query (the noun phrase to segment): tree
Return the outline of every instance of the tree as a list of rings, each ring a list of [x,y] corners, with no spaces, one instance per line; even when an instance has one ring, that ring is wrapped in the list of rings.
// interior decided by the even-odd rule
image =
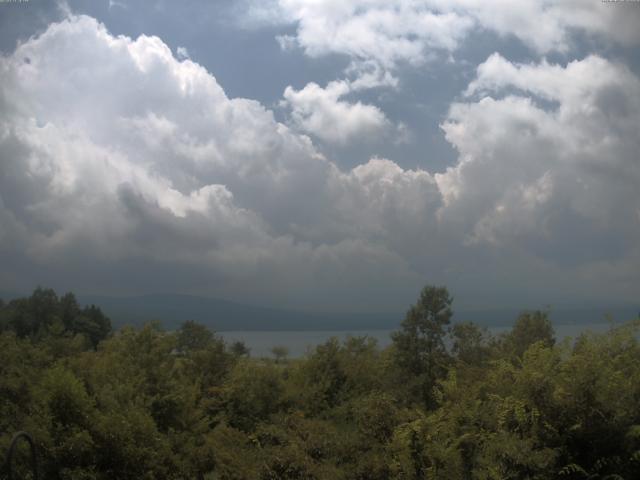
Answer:
[[[60,317],[66,330],[70,331],[74,330],[76,319],[80,314],[80,308],[74,294],[72,293],[68,293],[59,298],[59,307]]]
[[[300,398],[303,408],[307,409],[313,414],[332,408],[340,404],[344,396],[344,389],[347,379],[344,367],[340,344],[336,337],[332,337],[323,344],[317,346],[313,352],[296,371],[296,375],[300,390]]]
[[[232,343],[230,349],[232,354],[237,357],[250,357],[250,348],[246,346],[246,344],[242,341],[239,340]]]
[[[258,422],[267,420],[270,415],[278,411],[282,402],[284,390],[284,385],[281,373],[274,365],[256,365],[246,360],[240,362],[234,367],[224,388],[224,400],[228,423],[232,426],[247,432],[252,431]]]
[[[11,329],[20,337],[28,337],[35,338],[71,336],[78,334],[83,334],[94,348],[111,333],[111,320],[105,316],[99,307],[92,305],[80,309],[75,297],[71,292],[59,298],[53,290],[37,287],[30,297],[13,300],[0,311],[0,325],[2,329]]]
[[[39,334],[43,334],[50,325],[54,322],[57,317],[57,312],[58,300],[54,291],[50,289],[45,289],[41,287],[37,287],[29,298],[21,298],[12,300],[5,308],[7,311],[7,326],[14,331],[20,337],[35,337]]]
[[[213,333],[205,326],[193,321],[185,321],[182,325],[179,331],[177,341],[177,348],[182,353],[187,353],[207,348],[211,343],[214,338]]]
[[[542,342],[545,346],[550,347],[555,344],[555,335],[553,327],[548,317],[548,312],[538,310],[531,312],[523,312],[516,321],[511,331],[504,338],[504,347],[506,351],[518,357],[522,357],[525,351],[533,344],[537,342]]]
[[[462,322],[454,325],[451,329],[450,333],[453,341],[452,348],[452,352],[458,360],[466,364],[479,366],[488,358],[489,350],[488,342],[490,335],[486,328],[481,328],[473,322]]]
[[[80,333],[86,335],[95,349],[102,340],[107,338],[111,332],[111,322],[109,318],[104,315],[100,308],[94,305],[91,305],[84,308],[74,320],[72,329],[73,333]]]
[[[279,363],[286,359],[286,358],[289,354],[289,350],[287,347],[283,346],[275,346],[271,348],[271,353],[274,355],[276,363]]]
[[[448,356],[444,344],[445,328],[450,322],[452,315],[451,305],[452,300],[446,287],[425,286],[421,292],[417,303],[410,308],[401,325],[401,331],[392,334],[396,360],[399,366],[416,381],[420,388],[423,399],[428,405],[432,399],[431,391],[437,380],[445,375]]]

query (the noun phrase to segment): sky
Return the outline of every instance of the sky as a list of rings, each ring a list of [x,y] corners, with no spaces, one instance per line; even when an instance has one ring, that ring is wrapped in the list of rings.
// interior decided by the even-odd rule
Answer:
[[[424,284],[447,285],[458,307],[479,309],[638,304],[640,289],[640,2],[518,0],[234,0],[169,2],[162,0],[29,1],[0,3],[0,291],[28,291],[39,285],[82,294],[127,295],[162,292],[201,295],[260,305],[329,312],[395,311],[413,302]]]

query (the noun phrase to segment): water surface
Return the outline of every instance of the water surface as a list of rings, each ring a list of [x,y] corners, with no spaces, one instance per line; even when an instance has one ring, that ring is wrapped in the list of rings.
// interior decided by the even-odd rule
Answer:
[[[394,330],[354,330],[350,331],[234,331],[218,332],[227,342],[242,341],[250,348],[252,357],[265,357],[272,356],[271,349],[275,346],[283,346],[289,349],[289,357],[301,357],[311,349],[333,337],[343,340],[350,336],[367,336],[375,339],[380,347],[384,348],[391,343],[390,335]],[[611,328],[611,323],[594,323],[581,325],[572,324],[568,325],[554,325],[557,340],[561,341],[568,337],[575,338],[581,333],[588,330],[598,333],[603,332]],[[489,331],[495,335],[508,331],[512,327],[490,327]]]

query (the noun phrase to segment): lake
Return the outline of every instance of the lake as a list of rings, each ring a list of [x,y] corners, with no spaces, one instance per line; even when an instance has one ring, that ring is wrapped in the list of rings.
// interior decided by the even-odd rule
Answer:
[[[375,339],[380,347],[387,347],[391,342],[390,334],[396,330],[355,330],[351,331],[234,331],[218,332],[227,342],[242,341],[250,348],[252,357],[268,357],[272,355],[270,350],[275,346],[283,346],[289,349],[289,357],[301,357],[310,349],[325,342],[332,337],[336,337],[342,340],[350,336],[368,336]],[[566,325],[554,325],[557,341],[561,341],[568,337],[575,338],[581,333],[588,330],[598,333],[605,332],[611,327],[611,323],[594,323],[592,324],[578,325],[574,324]],[[511,327],[488,327],[489,331],[495,335],[510,330]]]

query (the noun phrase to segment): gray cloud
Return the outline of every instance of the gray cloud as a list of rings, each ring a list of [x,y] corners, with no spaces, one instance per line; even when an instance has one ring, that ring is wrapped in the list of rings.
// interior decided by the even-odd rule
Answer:
[[[512,64],[497,54],[478,67],[478,76],[467,89],[468,101],[452,104],[448,121],[443,126],[447,138],[459,150],[461,162],[436,177],[445,199],[445,208],[441,210],[441,219],[451,218],[460,224],[459,234],[465,235],[467,244],[492,244],[499,248],[516,247],[546,262],[579,272],[606,265],[632,265],[636,263],[638,251],[640,198],[636,187],[640,181],[640,167],[637,153],[640,149],[640,81],[625,66],[593,56],[561,66],[543,62],[536,64]],[[545,108],[539,99],[553,100],[554,106]],[[619,96],[627,99],[624,108],[620,108]]]
[[[177,262],[211,269],[233,285],[250,278],[253,284],[242,287],[248,291],[281,285],[280,297],[290,294],[287,277],[292,274],[296,288],[311,288],[317,278],[325,285],[341,285],[335,278],[360,278],[370,265],[380,274],[394,270],[415,281],[415,276],[400,255],[390,250],[384,243],[357,236],[351,241],[346,233],[354,230],[354,211],[337,214],[337,202],[350,205],[348,182],[357,185],[360,176],[344,174],[317,152],[308,138],[292,133],[254,100],[228,99],[213,77],[190,60],[178,61],[157,37],[141,37],[136,40],[112,36],[90,17],[73,17],[51,27],[41,36],[25,43],[10,57],[3,60],[3,90],[8,106],[2,118],[3,140],[0,147],[4,152],[18,151],[24,153],[3,169],[2,190],[11,199],[9,185],[19,182],[22,196],[11,203],[3,202],[6,214],[16,218],[25,232],[22,247],[31,261],[45,266],[70,255],[121,263],[133,257],[171,264]],[[385,182],[385,170],[372,166],[366,183]],[[361,262],[361,269],[344,270],[344,263]],[[343,273],[332,279],[328,272],[332,267]],[[277,283],[264,276],[279,274]],[[396,166],[394,176],[406,174]]]
[[[161,38],[115,36],[90,16],[70,16],[0,59],[0,158],[0,253],[7,266],[0,279],[7,288],[24,288],[43,282],[104,292],[176,291],[207,294],[265,303],[327,309],[391,309],[408,304],[424,282],[446,283],[470,304],[492,304],[505,294],[517,305],[527,290],[535,301],[595,297],[629,301],[637,298],[640,222],[638,146],[640,118],[640,80],[624,65],[594,55],[561,65],[545,61],[516,63],[494,54],[481,64],[442,121],[443,134],[459,155],[455,164],[440,172],[403,168],[391,160],[375,156],[352,168],[341,168],[298,128],[321,138],[334,128],[337,141],[388,121],[381,109],[364,103],[360,112],[380,121],[371,125],[356,115],[351,132],[344,124],[357,101],[340,105],[340,95],[310,112],[321,116],[318,129],[302,114],[294,130],[258,101],[228,95],[210,71],[182,55],[179,60]],[[386,67],[398,60],[371,58]],[[439,48],[454,48],[458,44],[439,40]],[[337,104],[342,109],[337,121],[330,114]],[[463,38],[464,24],[454,38]]]

